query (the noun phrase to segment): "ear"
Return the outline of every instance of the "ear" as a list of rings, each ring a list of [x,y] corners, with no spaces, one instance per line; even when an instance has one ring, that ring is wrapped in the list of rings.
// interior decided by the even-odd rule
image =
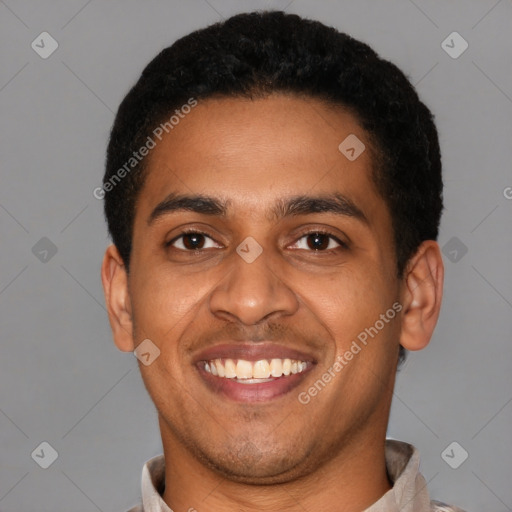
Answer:
[[[128,289],[128,278],[125,266],[121,257],[115,245],[110,245],[106,250],[103,261],[101,271],[101,276],[109,319],[115,343],[119,350],[129,352],[135,349],[133,337],[133,328],[131,304]]]
[[[423,242],[407,266],[404,279],[402,294],[403,311],[400,344],[406,349],[412,351],[423,349],[428,345],[438,319],[442,300],[444,273],[444,266],[439,246],[433,239]]]

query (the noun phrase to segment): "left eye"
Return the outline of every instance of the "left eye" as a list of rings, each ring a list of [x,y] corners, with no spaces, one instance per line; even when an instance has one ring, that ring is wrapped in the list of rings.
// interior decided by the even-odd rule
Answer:
[[[302,236],[292,247],[293,248],[317,251],[324,251],[334,249],[339,246],[347,247],[346,245],[335,237],[327,233],[317,232],[312,232]],[[305,240],[305,242],[301,242],[301,240]]]

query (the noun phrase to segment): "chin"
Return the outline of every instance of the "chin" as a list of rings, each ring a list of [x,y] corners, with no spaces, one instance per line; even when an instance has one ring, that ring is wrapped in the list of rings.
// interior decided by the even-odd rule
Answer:
[[[238,450],[238,455],[227,456],[219,454],[215,457],[204,457],[209,466],[214,470],[230,481],[252,485],[272,485],[287,482],[305,474],[298,468],[303,466],[301,462],[302,457],[296,452],[296,448],[291,448],[294,452],[294,458],[291,458],[287,453],[284,457],[282,452],[279,453],[271,452],[264,454],[260,453],[255,445],[249,443]]]

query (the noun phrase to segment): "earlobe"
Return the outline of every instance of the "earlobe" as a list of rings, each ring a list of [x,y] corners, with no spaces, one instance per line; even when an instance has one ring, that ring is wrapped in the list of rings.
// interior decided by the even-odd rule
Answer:
[[[444,269],[441,253],[437,242],[429,240],[422,243],[413,257],[410,261],[405,273],[402,297],[403,308],[402,327],[400,339],[400,344],[406,349],[411,351],[423,349],[427,346],[431,338],[438,319],[442,300]]]
[[[115,245],[110,245],[106,250],[101,269],[101,276],[109,320],[111,327],[115,344],[120,350],[128,352],[134,350],[132,312],[130,298],[128,290],[128,278],[125,265]]]

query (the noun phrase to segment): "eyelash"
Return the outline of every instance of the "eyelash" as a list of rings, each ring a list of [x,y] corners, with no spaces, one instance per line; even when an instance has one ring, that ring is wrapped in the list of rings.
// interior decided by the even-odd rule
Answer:
[[[294,243],[296,243],[303,238],[307,236],[317,234],[326,236],[330,238],[341,246],[333,249],[321,250],[311,250],[308,252],[316,252],[329,253],[337,250],[338,249],[349,249],[348,244],[342,241],[330,232],[325,230],[319,229],[307,231],[301,234]],[[177,236],[165,244],[165,247],[171,247],[173,243],[181,238],[186,235],[191,234],[201,235],[214,240],[209,234],[199,230],[195,229],[191,229],[189,230],[184,230]],[[197,251],[201,251],[203,249],[188,250],[180,249],[176,249],[180,251],[192,253]]]

